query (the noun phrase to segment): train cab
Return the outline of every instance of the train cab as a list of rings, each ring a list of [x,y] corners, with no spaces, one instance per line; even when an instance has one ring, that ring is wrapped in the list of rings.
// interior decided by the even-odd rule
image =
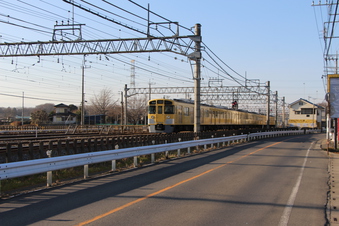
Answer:
[[[174,117],[175,109],[174,104],[172,100],[162,99],[154,99],[149,101],[148,106],[148,120],[149,132],[154,133],[172,133],[174,130]]]

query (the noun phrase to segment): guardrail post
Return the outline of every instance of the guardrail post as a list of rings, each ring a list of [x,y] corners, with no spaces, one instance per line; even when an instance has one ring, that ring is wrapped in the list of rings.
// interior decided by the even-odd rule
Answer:
[[[110,170],[115,171],[116,169],[116,160],[112,160],[112,169]]]
[[[153,152],[151,155],[151,163],[154,163],[155,161],[155,155]],[[155,140],[152,140],[152,144],[154,145],[155,144]]]
[[[116,169],[116,160],[112,160],[112,171],[115,171]],[[116,151],[118,148],[119,150],[119,145],[118,144],[116,145],[115,146]]]
[[[165,151],[165,159],[168,159],[169,152],[167,151]],[[165,144],[167,144],[167,140],[165,140]]]
[[[177,149],[177,157],[180,157],[180,149]],[[178,138],[179,143],[181,140],[181,138]]]
[[[134,156],[134,168],[136,168],[138,164],[137,161],[137,156]]]
[[[187,153],[190,154],[191,154],[191,147],[188,147],[187,149]]]
[[[223,141],[223,146],[225,146],[225,141]],[[223,134],[223,137],[225,137],[225,134]]]
[[[84,165],[84,179],[87,179],[89,175],[88,173],[88,169],[89,169],[88,165]]]
[[[47,174],[47,187],[51,187],[52,185],[52,171],[48,171]],[[47,150],[46,153],[49,158],[50,158],[52,154],[52,150]]]
[[[199,152],[199,145],[196,146],[196,151]],[[196,136],[195,140],[199,140],[199,136]]]

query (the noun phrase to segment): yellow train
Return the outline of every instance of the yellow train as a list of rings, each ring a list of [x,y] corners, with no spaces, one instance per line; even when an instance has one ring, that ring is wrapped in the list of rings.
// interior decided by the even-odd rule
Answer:
[[[169,133],[183,131],[193,131],[194,121],[194,101],[177,99],[153,99],[148,102],[148,120],[149,132],[154,133],[163,133],[161,132]],[[217,106],[201,105],[201,117],[200,121],[201,127],[201,131],[224,129],[257,128],[261,128],[267,125],[266,115],[251,112],[229,109],[225,107]],[[270,126],[274,128],[275,119],[274,117],[270,116]]]

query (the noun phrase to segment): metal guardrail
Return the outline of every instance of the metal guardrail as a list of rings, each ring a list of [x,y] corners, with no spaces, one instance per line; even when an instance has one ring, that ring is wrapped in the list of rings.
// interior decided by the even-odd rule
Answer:
[[[190,147],[202,146],[211,145],[218,143],[223,143],[224,146],[226,142],[248,141],[278,136],[290,135],[305,134],[305,130],[295,130],[291,131],[280,131],[257,133],[225,137],[196,140],[173,143],[153,145],[149,146],[136,147],[103,151],[86,153],[64,156],[24,161],[0,164],[0,180],[1,180],[30,175],[47,172],[47,186],[51,186],[51,171],[75,167],[84,165],[84,178],[88,177],[88,165],[96,163],[112,161],[112,167],[114,171],[115,160],[126,158],[134,157],[135,159],[134,165],[136,166],[136,157],[139,156],[171,151],[178,150],[178,155],[180,155],[180,149],[188,148],[188,153],[190,153]],[[154,161],[154,157],[152,157],[152,162]]]

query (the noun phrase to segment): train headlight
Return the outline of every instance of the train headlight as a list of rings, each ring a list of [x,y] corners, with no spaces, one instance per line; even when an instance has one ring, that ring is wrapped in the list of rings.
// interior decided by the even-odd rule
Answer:
[[[151,119],[154,119],[156,117],[152,116],[151,115]]]
[[[170,119],[170,116],[166,116],[167,119]]]

